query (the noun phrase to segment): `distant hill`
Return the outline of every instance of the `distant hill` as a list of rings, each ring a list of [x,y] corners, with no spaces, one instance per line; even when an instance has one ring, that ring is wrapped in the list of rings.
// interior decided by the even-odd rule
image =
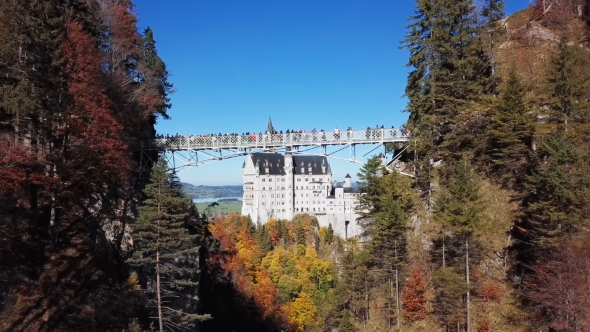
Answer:
[[[243,196],[243,185],[216,186],[207,186],[201,185],[197,186],[187,183],[181,182],[182,189],[185,194],[193,199],[198,198],[219,198],[230,197]]]

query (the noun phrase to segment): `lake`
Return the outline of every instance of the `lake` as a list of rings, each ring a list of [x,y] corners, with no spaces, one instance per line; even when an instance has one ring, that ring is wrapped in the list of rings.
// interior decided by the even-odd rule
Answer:
[[[222,199],[236,199],[240,201],[244,200],[243,199],[243,196],[238,196],[236,197],[226,197],[208,198],[203,198],[193,199],[193,202],[196,203],[206,203],[215,202]]]

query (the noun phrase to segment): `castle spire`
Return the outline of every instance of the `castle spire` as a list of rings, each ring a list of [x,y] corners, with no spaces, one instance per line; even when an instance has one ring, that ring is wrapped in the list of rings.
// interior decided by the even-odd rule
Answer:
[[[269,113],[269,118],[268,123],[266,128],[266,132],[271,133],[275,132],[274,131],[274,129],[271,119],[270,115]]]

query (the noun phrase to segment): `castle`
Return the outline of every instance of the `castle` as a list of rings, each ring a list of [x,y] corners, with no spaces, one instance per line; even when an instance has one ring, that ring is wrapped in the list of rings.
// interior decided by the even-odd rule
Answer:
[[[347,175],[342,184],[333,185],[330,166],[325,156],[294,155],[288,150],[284,155],[277,153],[250,153],[243,165],[243,183],[244,193],[243,204],[241,213],[245,216],[249,215],[254,222],[266,223],[270,218],[291,220],[297,214],[308,214],[316,217],[320,225],[326,227],[331,224],[336,234],[345,237],[349,237],[359,235],[361,230],[357,222],[358,217],[356,210],[360,194],[357,189],[352,187],[350,175]]]

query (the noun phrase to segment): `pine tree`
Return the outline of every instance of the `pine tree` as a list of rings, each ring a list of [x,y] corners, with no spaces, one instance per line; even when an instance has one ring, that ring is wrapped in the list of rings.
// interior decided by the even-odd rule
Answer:
[[[169,73],[164,62],[158,54],[152,28],[148,27],[144,31],[142,35],[139,39],[139,44],[141,48],[141,52],[137,67],[137,78],[135,82],[138,87],[133,93],[144,109],[144,115],[157,114],[161,115],[165,119],[169,118],[166,111],[171,107],[170,100],[168,96],[173,93],[173,86],[168,80]]]
[[[435,216],[437,220],[463,238],[465,253],[464,261],[465,263],[466,303],[466,331],[470,331],[471,306],[470,299],[470,242],[473,236],[482,233],[485,229],[487,225],[486,219],[483,213],[485,208],[478,180],[467,160],[463,159],[453,168],[447,189],[443,191],[436,202],[435,209]],[[448,268],[443,265],[443,269]]]
[[[505,29],[500,22],[504,17],[505,0],[485,0],[481,11],[481,15],[483,18],[481,35],[485,36],[485,41],[482,46],[485,68],[483,72],[487,81],[485,84],[484,89],[488,94],[495,94],[500,81],[500,78],[496,71],[497,64],[495,56],[496,51],[496,44],[505,33]]]
[[[479,29],[472,0],[417,0],[416,8],[402,46],[411,53],[407,66],[412,68],[407,80],[405,94],[409,100],[406,111],[410,113],[408,124],[412,134],[412,146],[418,157],[415,162],[417,178],[417,185],[423,195],[427,197],[430,209],[432,198],[431,183],[436,174],[432,163],[444,159],[448,162],[460,159],[464,151],[472,147],[477,141],[472,121],[479,110],[485,81],[482,75],[485,66],[477,36]]]
[[[198,274],[198,235],[189,235],[188,224],[193,203],[188,199],[183,197],[176,176],[168,173],[166,161],[161,157],[154,165],[150,181],[144,191],[147,198],[140,210],[139,220],[133,225],[134,237],[134,252],[128,262],[133,265],[140,266],[144,272],[151,280],[155,279],[155,299],[159,329],[160,332],[193,326],[196,321],[206,319],[207,316],[187,312],[171,307],[170,303],[171,299],[178,297],[183,290],[197,286],[196,278]]]
[[[525,201],[526,208],[523,228],[529,230],[529,241],[533,243],[537,252],[556,247],[562,242],[563,236],[573,231],[572,227],[578,222],[584,218],[583,214],[578,210],[579,206],[576,193],[583,191],[585,185],[577,186],[573,175],[571,171],[573,166],[580,161],[579,156],[570,142],[563,138],[562,134],[551,134],[538,140],[538,148],[533,155],[534,167],[532,173],[528,178],[527,188],[530,194]]]
[[[490,24],[494,22],[498,21],[504,18],[504,14],[505,0],[485,0],[481,13],[485,20],[484,24]]]
[[[330,222],[326,231],[326,234],[324,239],[325,243],[330,244],[332,243],[334,236],[334,231],[331,223]]]
[[[368,160],[361,168],[357,175],[359,180],[358,182],[359,190],[364,194],[360,196],[356,211],[360,216],[358,220],[359,224],[365,229],[369,229],[374,222],[375,214],[381,210],[381,200],[382,190],[380,182],[380,177],[385,170],[379,157],[375,156]]]
[[[488,133],[487,150],[492,175],[502,183],[512,186],[516,185],[516,189],[522,189],[521,185],[525,179],[529,162],[529,158],[534,131],[534,117],[524,103],[525,91],[517,75],[515,67],[512,66],[500,98],[494,110],[491,127]]]
[[[575,72],[575,67],[577,61],[575,51],[569,44],[568,34],[564,32],[558,46],[557,53],[552,57],[549,69],[547,85],[547,92],[548,98],[547,103],[551,111],[550,116],[559,123],[563,123],[566,132],[568,129],[568,123],[571,118],[576,118],[580,113],[586,111],[588,104],[585,97],[588,78]]]

